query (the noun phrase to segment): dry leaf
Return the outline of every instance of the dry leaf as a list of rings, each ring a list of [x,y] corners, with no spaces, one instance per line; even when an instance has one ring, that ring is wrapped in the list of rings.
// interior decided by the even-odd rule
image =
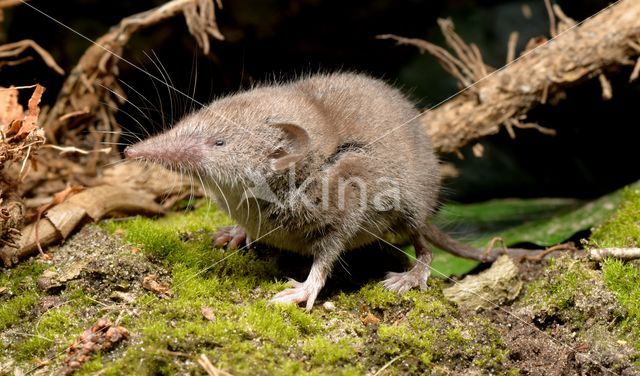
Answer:
[[[9,124],[14,120],[23,118],[24,115],[22,106],[18,102],[18,89],[13,87],[9,88],[0,88],[0,124],[2,131],[6,133]]]
[[[36,129],[39,112],[39,108],[38,106],[40,102],[45,89],[42,85],[37,85],[31,97],[28,102],[28,114],[23,118],[22,125],[16,136],[19,136],[30,133]]]
[[[209,321],[213,321],[215,320],[215,316],[213,312],[212,308],[208,307],[202,307],[201,310],[201,312],[205,319],[206,319]]]
[[[381,320],[376,316],[370,312],[368,312],[362,317],[361,318],[361,322],[366,326],[379,324]]]
[[[149,275],[144,277],[142,285],[145,289],[155,293],[158,297],[163,298],[170,298],[173,294],[171,290],[169,285],[165,282],[158,281],[158,275]]]

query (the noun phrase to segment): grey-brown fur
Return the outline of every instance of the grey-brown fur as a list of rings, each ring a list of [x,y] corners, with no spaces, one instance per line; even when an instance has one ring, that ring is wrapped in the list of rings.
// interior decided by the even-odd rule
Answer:
[[[466,257],[480,258],[475,250],[463,247],[430,225],[429,220],[433,214],[440,185],[438,162],[430,142],[418,120],[418,111],[399,91],[378,80],[359,74],[341,73],[311,76],[289,83],[264,86],[218,100],[183,119],[171,130],[133,146],[126,151],[128,157],[158,162],[190,172],[206,186],[220,207],[228,212],[245,230],[249,237],[280,248],[312,255],[314,260],[309,277],[304,283],[292,281],[293,286],[274,297],[277,302],[306,302],[309,310],[341,253],[376,241],[389,231],[408,234],[416,245],[418,264],[410,272],[390,274],[384,285],[393,290],[402,291],[419,286],[424,287],[429,274],[430,252],[426,241],[430,240]],[[374,198],[385,197],[390,185],[377,182],[384,177],[399,188],[392,210],[378,210]],[[363,206],[360,201],[361,186],[342,185],[344,194],[340,194],[339,183],[348,179],[365,184],[368,196]],[[222,233],[223,242],[232,240],[234,245],[245,238]],[[384,138],[378,137],[403,124],[405,124]]]

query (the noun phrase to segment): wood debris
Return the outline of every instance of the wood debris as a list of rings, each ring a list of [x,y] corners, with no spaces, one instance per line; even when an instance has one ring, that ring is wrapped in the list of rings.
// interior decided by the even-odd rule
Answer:
[[[37,124],[40,111],[38,106],[44,92],[44,87],[39,85],[19,88],[14,87],[6,88],[0,88],[0,132],[1,136],[0,145],[0,247],[14,249],[19,247],[18,242],[24,222],[25,208],[18,190],[20,179],[24,177],[34,155],[37,150],[44,142],[44,132]],[[19,89],[34,89],[28,104],[26,112],[18,101]],[[14,171],[8,171],[14,165]]]
[[[87,189],[74,195],[53,207],[48,209],[46,214],[37,223],[37,231],[35,222],[28,225],[22,230],[23,235],[17,243],[17,247],[11,247],[7,246],[0,248],[0,258],[7,267],[38,252],[38,240],[42,246],[53,244],[65,239],[82,224],[92,221],[96,221],[114,212],[127,213],[142,213],[159,214],[163,212],[162,207],[155,202],[155,196],[144,191],[134,190],[124,187],[118,187],[105,184]]]
[[[601,261],[608,257],[615,258],[623,260],[631,260],[640,259],[640,248],[603,248],[601,249],[592,249],[588,250],[588,255],[591,260],[597,261]]]
[[[493,69],[485,64],[477,48],[472,44],[465,43],[453,29],[453,24],[448,20],[440,20],[439,23],[448,45],[454,53],[424,40],[406,38],[393,35],[383,35],[378,38],[395,40],[399,44],[414,46],[435,56],[447,72],[454,76],[465,90],[459,95],[436,108],[425,111],[421,120],[432,139],[435,148],[442,153],[458,153],[460,148],[480,138],[498,133],[503,126],[513,132],[513,128],[532,128],[552,135],[552,131],[538,125],[532,126],[523,121],[530,110],[552,99],[562,97],[566,88],[593,78],[599,78],[603,88],[603,97],[608,100],[612,95],[609,82],[604,75],[608,71],[627,66],[635,68],[631,76],[632,81],[640,75],[640,2],[633,0],[623,0],[577,26],[575,21],[565,15],[557,5],[552,6],[546,1],[550,17],[552,37],[562,34],[560,38],[549,41],[545,38],[532,40],[520,57],[502,70],[491,74]],[[515,43],[512,39],[509,44],[509,50],[515,49]],[[515,56],[515,52],[509,52],[510,62]]]
[[[29,39],[21,41],[0,45],[0,67],[4,66],[11,66],[20,64],[31,59],[31,57],[27,57],[19,59],[16,57],[28,49],[33,49],[42,59],[48,66],[59,74],[64,75],[64,70],[59,66],[51,55],[43,48],[34,41]],[[10,57],[17,59],[15,60],[5,60]]]
[[[510,256],[504,255],[496,260],[490,268],[476,275],[469,275],[459,282],[443,290],[444,296],[448,299],[455,302],[462,307],[472,310],[492,309],[497,305],[508,303],[514,300],[521,292],[523,284],[519,277],[518,268]]]

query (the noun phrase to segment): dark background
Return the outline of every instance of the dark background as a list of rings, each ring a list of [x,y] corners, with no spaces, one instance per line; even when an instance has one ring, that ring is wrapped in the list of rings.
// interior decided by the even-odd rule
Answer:
[[[160,77],[156,64],[160,61],[169,73],[174,86],[191,94],[197,69],[197,84],[194,96],[200,103],[248,87],[253,83],[267,80],[292,78],[308,72],[344,70],[365,72],[399,86],[422,108],[431,107],[458,91],[455,80],[446,74],[431,56],[420,54],[416,48],[395,46],[392,42],[374,39],[377,34],[391,33],[422,38],[440,44],[444,43],[436,24],[438,17],[450,17],[465,40],[478,44],[486,62],[497,68],[504,64],[508,34],[516,29],[520,34],[520,50],[530,37],[548,34],[548,20],[542,1],[421,0],[328,1],[312,0],[227,0],[217,15],[225,41],[213,41],[211,54],[204,56],[188,33],[182,16],[150,28],[135,36],[123,54],[128,60]],[[640,84],[628,84],[630,68],[611,75],[614,96],[610,102],[602,102],[599,82],[593,81],[568,90],[565,101],[556,106],[542,106],[530,114],[530,119],[558,131],[557,137],[543,136],[532,130],[517,131],[518,138],[511,140],[505,132],[484,141],[485,157],[477,159],[464,149],[465,159],[443,156],[461,169],[461,177],[446,182],[446,200],[473,201],[501,197],[526,197],[559,196],[587,198],[595,197],[639,179],[637,142],[640,134],[637,111],[640,100]],[[146,10],[164,2],[147,0],[126,1],[72,0],[65,1],[31,0],[31,4],[94,41],[125,16]],[[69,72],[89,44],[86,40],[23,5],[6,12],[0,42],[31,38],[52,53],[60,65]],[[123,61],[120,78],[140,92],[145,99],[128,90],[129,98],[144,114],[130,104],[124,106],[118,120],[127,129],[140,131],[127,113],[156,131],[190,109],[194,103],[168,90]],[[0,86],[23,85],[39,82],[48,88],[44,101],[52,104],[63,81],[36,57],[31,63],[0,69]],[[580,21],[608,5],[607,1],[558,1],[568,16]],[[526,3],[533,15],[526,19],[521,8]],[[179,104],[172,112],[169,108],[170,96]]]

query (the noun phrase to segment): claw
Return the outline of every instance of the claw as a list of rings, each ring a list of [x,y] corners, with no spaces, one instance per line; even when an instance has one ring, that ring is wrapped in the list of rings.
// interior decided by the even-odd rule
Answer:
[[[306,310],[309,311],[311,310],[322,286],[318,286],[312,283],[308,282],[308,280],[302,283],[289,278],[289,284],[294,287],[283,290],[275,295],[270,301],[270,303],[287,304],[298,304],[306,302]]]
[[[430,275],[430,269],[417,266],[407,272],[399,273],[391,272],[387,273],[386,278],[382,283],[384,287],[391,291],[403,293],[413,288],[418,287],[422,290],[427,290],[427,281]]]
[[[214,232],[213,237],[214,241],[213,242],[214,247],[219,248],[225,247],[229,250],[234,250],[244,246],[247,241],[247,235],[245,231],[241,227],[237,226],[230,226],[226,227],[221,227],[218,231]]]

